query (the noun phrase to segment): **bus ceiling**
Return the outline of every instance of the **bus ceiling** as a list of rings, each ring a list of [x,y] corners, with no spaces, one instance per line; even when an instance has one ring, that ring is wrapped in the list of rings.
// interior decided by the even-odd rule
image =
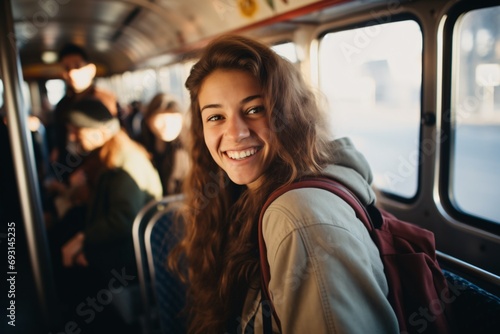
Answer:
[[[178,60],[179,55],[183,55],[202,46],[212,37],[224,33],[266,34],[292,30],[299,24],[319,23],[330,13],[343,10],[350,5],[361,2],[365,3],[378,3],[382,1],[314,0],[251,0],[247,1],[221,0],[202,1],[194,0],[177,1],[169,0],[94,0],[85,1],[64,0],[17,0],[11,2],[15,28],[15,38],[20,55],[25,79],[41,77],[46,78],[59,77],[59,71],[55,64],[57,51],[67,42],[79,44],[87,50],[91,59],[98,65],[98,75],[103,76],[120,73],[142,66],[161,65]],[[44,62],[41,57],[46,51],[49,59]],[[10,43],[14,43],[14,39],[10,37]]]

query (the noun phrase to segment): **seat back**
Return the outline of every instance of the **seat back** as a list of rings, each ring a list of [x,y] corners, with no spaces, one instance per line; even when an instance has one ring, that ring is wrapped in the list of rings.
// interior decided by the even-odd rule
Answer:
[[[491,273],[460,260],[438,250],[436,253],[443,269],[450,293],[448,298],[442,298],[441,302],[447,304],[451,307],[453,322],[455,326],[454,333],[500,333],[500,278],[498,275]]]
[[[457,333],[500,333],[500,298],[479,287],[466,279],[456,274],[446,270],[443,270],[451,293],[451,297],[443,301],[450,303]]]
[[[184,197],[181,195],[166,196],[159,200],[153,200],[140,210],[133,223],[132,231],[135,255],[136,259],[138,275],[140,294],[142,301],[142,305],[143,329],[145,333],[152,333],[157,326],[154,325],[156,316],[155,302],[151,285],[151,279],[145,245],[145,233],[147,225],[155,215],[167,209],[170,204],[181,200]]]
[[[177,334],[186,332],[186,321],[182,314],[185,302],[185,286],[176,275],[169,271],[167,267],[167,257],[169,252],[176,243],[178,239],[173,229],[173,224],[175,219],[176,209],[181,202],[181,199],[175,203],[170,203],[169,207],[153,216],[149,222],[145,232],[145,245],[154,298],[156,302],[161,331],[162,333]]]

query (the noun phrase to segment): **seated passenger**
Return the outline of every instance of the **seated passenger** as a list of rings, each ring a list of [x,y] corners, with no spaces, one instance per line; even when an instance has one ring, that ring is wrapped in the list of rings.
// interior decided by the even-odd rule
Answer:
[[[120,117],[121,109],[114,94],[95,85],[95,77],[97,73],[97,65],[91,61],[86,51],[77,45],[73,44],[66,44],[59,52],[58,58],[62,69],[62,76],[65,81],[67,86],[66,93],[62,99],[58,102],[53,112],[53,123],[50,127],[51,131],[49,135],[51,150],[50,154],[51,160],[52,172],[57,181],[61,181],[68,182],[69,175],[68,171],[73,168],[73,152],[68,148],[66,123],[67,119],[67,113],[75,103],[83,99],[90,98],[94,98],[100,101],[106,106],[113,116]]]
[[[143,116],[142,105],[140,101],[134,99],[129,105],[127,109],[128,111],[123,120],[123,126],[126,130],[129,135],[132,139],[140,142],[142,140],[141,135],[142,137],[142,130],[141,128],[143,120]]]
[[[188,170],[189,160],[187,153],[183,147],[182,139],[183,121],[183,115],[180,110],[178,103],[171,98],[166,94],[160,93],[153,98],[147,107],[144,116],[142,142],[151,155],[155,166],[159,172],[162,184],[164,195],[180,193],[182,183]]]
[[[144,148],[130,139],[120,126],[119,121],[101,102],[95,99],[85,99],[76,103],[68,112],[68,140],[75,143],[81,156],[85,157],[81,170],[84,174],[89,190],[89,199],[83,228],[62,246],[62,265],[67,268],[87,268],[81,288],[76,282],[62,282],[68,289],[81,289],[88,296],[94,296],[118,274],[133,278],[137,277],[132,238],[132,224],[139,210],[152,200],[161,198],[161,183],[157,172],[152,165]],[[127,286],[132,282],[125,282]]]
[[[192,69],[186,83],[191,99],[190,145],[193,165],[184,185],[186,198],[183,213],[185,234],[178,247],[171,252],[170,260],[188,263],[188,283],[189,333],[304,333],[399,333],[397,318],[387,298],[389,289],[380,255],[365,226],[356,216],[350,205],[332,193],[316,188],[305,188],[288,191],[274,201],[266,210],[262,222],[262,232],[265,243],[270,274],[268,290],[277,316],[271,319],[270,304],[266,301],[261,289],[258,234],[259,213],[270,194],[280,187],[308,175],[322,175],[340,180],[360,197],[365,205],[376,200],[370,185],[372,174],[366,161],[347,138],[331,142],[322,110],[295,66],[261,43],[239,36],[224,36],[210,43]]]
[[[148,158],[147,154],[140,145],[136,144],[121,130],[118,119],[112,116],[106,107],[99,100],[88,99],[78,102],[68,113],[68,139],[76,143],[83,154],[88,154],[87,158],[95,156],[96,158],[92,166],[92,175],[87,175],[87,181],[90,187],[90,201],[84,231],[78,234],[63,247],[63,263],[69,267],[75,265],[94,265],[107,271],[111,268],[123,265],[130,265],[133,261],[131,230],[133,220],[140,209],[152,199],[161,197],[161,186],[158,175]]]

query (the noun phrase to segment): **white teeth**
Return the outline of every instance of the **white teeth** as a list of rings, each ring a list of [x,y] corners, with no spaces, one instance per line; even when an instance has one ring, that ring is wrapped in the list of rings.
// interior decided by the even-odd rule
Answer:
[[[227,155],[232,159],[236,160],[240,160],[252,155],[254,155],[257,151],[257,149],[253,148],[249,149],[240,151],[226,151]]]

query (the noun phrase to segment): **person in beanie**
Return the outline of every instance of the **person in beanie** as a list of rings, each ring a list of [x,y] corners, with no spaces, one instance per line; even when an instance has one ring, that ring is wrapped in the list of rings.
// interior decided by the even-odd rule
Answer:
[[[138,212],[149,202],[162,196],[162,187],[158,173],[153,166],[145,149],[131,139],[120,126],[119,120],[111,114],[104,104],[97,99],[87,98],[76,103],[67,114],[68,141],[73,143],[78,153],[84,159],[80,169],[89,190],[86,214],[84,220],[83,230],[79,231],[63,245],[61,251],[62,265],[68,270],[74,269],[79,272],[85,272],[83,285],[87,287],[83,295],[94,295],[101,289],[106,287],[116,274],[131,278],[130,284],[137,276],[132,237],[132,224]],[[74,292],[74,281],[70,283]]]
[[[152,199],[159,199],[162,194],[161,183],[157,172],[151,163],[144,148],[132,141],[121,128],[119,122],[98,99],[86,99],[77,103],[68,113],[68,140],[75,143],[82,155],[87,154],[86,160],[91,161],[90,166],[83,167],[90,190],[90,198],[84,230],[63,246],[63,264],[68,267],[75,265],[94,265],[108,271],[110,265],[129,265],[133,259],[131,229],[133,220],[140,209]]]
[[[102,102],[114,116],[120,117],[121,109],[114,93],[95,86],[95,79],[97,72],[97,68],[96,64],[92,62],[84,49],[75,44],[69,43],[64,46],[59,52],[58,56],[62,77],[66,83],[66,94],[57,104],[53,113],[53,122],[50,127],[49,134],[51,151],[50,155],[51,163],[51,171],[55,180],[67,184],[70,177],[70,169],[68,168],[71,164],[73,152],[68,147],[66,127],[67,114],[74,104],[83,99],[90,98],[95,98]]]

